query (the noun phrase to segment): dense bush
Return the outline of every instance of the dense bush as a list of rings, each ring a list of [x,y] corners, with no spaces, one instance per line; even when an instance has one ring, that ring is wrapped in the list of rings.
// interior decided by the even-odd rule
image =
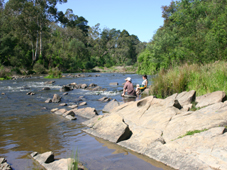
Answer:
[[[46,72],[46,70],[43,64],[41,64],[38,62],[34,64],[33,69],[36,73],[37,74],[45,74]]]
[[[6,80],[11,79],[10,76],[11,76],[11,72],[10,69],[3,66],[0,66],[0,80]]]
[[[152,79],[153,83],[151,90],[151,94],[158,96],[156,97],[164,98],[175,93],[181,93],[179,92],[185,91],[196,90],[197,96],[199,96],[208,93],[220,90],[223,91],[227,92],[227,63],[222,61],[223,62],[216,62],[212,64],[201,65],[195,64],[191,65],[185,64],[181,66],[173,68],[166,70],[162,70]]]

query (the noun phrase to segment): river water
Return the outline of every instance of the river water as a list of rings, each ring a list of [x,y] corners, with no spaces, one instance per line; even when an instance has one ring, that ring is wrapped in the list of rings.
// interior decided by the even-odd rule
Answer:
[[[113,170],[117,169],[132,170],[136,170],[140,169],[147,170],[171,169],[163,164],[155,161],[147,157],[128,150],[110,142],[89,135],[82,131],[86,127],[80,124],[87,119],[79,117],[76,121],[70,121],[60,116],[51,113],[50,110],[57,107],[60,108],[58,103],[45,103],[46,98],[52,98],[54,93],[63,96],[61,101],[70,105],[75,104],[75,100],[80,96],[86,97],[87,107],[95,107],[100,114],[102,109],[106,103],[98,101],[99,98],[107,96],[122,102],[123,100],[118,91],[122,89],[125,77],[131,76],[134,84],[142,82],[142,76],[135,74],[124,74],[102,73],[100,77],[94,77],[95,73],[88,73],[84,75],[92,75],[92,77],[78,78],[67,77],[59,79],[51,79],[57,82],[52,85],[46,85],[43,83],[50,80],[39,77],[34,77],[30,79],[24,79],[0,81],[0,92],[6,95],[0,95],[0,157],[5,157],[14,169],[18,170],[41,169],[31,158],[29,154],[35,151],[42,153],[48,151],[53,151],[56,158],[66,158],[71,157],[72,153],[78,151],[80,161],[90,170]],[[73,82],[90,84],[94,83],[108,90],[105,92],[95,92],[79,89],[71,91],[65,97],[59,90],[62,86]],[[114,87],[109,85],[110,82],[118,82],[119,86]],[[51,87],[50,91],[42,91],[42,87]],[[37,93],[32,96],[25,95],[30,91]],[[68,110],[71,109],[64,107]],[[45,107],[48,109],[43,109]]]

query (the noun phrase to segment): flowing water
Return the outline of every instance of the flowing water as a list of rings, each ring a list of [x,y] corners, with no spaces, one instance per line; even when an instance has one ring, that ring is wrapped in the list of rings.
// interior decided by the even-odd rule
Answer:
[[[0,81],[0,92],[6,95],[0,95],[0,157],[5,157],[14,169],[18,170],[37,169],[37,165],[31,158],[29,154],[35,151],[42,153],[48,151],[53,151],[56,158],[66,158],[71,157],[72,152],[78,151],[80,161],[90,170],[112,170],[119,169],[129,170],[147,169],[151,170],[170,169],[170,168],[147,157],[128,150],[110,142],[89,135],[81,130],[87,128],[80,123],[86,120],[80,117],[75,121],[70,121],[60,116],[51,113],[50,110],[57,107],[59,108],[59,104],[53,103],[45,103],[46,98],[52,98],[54,94],[62,95],[62,103],[75,104],[75,99],[80,96],[84,96],[89,107],[95,107],[98,112],[102,114],[101,109],[107,104],[96,100],[102,97],[107,96],[122,102],[124,100],[120,96],[124,79],[129,76],[132,78],[134,84],[143,82],[141,76],[136,74],[118,74],[104,73],[99,77],[94,77],[94,73],[89,74],[93,77],[77,78],[68,77],[59,79],[52,79],[57,82],[53,85],[46,85],[43,83],[50,80],[38,77],[34,77],[30,79],[24,79]],[[65,97],[59,90],[62,86],[73,82],[90,84],[94,83],[108,90],[105,92],[94,92],[78,89],[71,91]],[[109,86],[109,82],[118,82],[120,86]],[[42,87],[51,87],[50,91],[42,91]],[[37,93],[32,96],[25,95],[30,91]],[[69,110],[66,106],[65,108]]]

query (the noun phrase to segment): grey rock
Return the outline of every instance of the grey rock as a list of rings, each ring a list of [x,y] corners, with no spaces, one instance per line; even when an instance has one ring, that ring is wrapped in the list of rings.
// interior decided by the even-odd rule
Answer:
[[[82,89],[86,89],[88,87],[87,84],[82,84],[81,87]]]
[[[196,101],[197,103],[196,107],[199,108],[214,104],[216,103],[223,102],[226,100],[226,96],[225,92],[220,91],[216,91],[216,92],[211,93],[203,95],[203,96],[196,97]]]
[[[208,129],[224,125],[227,125],[227,104],[220,102],[221,103],[214,104],[193,112],[186,112],[185,114],[181,114],[174,116],[168,124],[163,132],[163,137],[167,143],[168,141],[174,140],[181,136],[186,134],[188,130],[189,131],[199,130]]]
[[[38,162],[43,163],[50,163],[54,161],[54,155],[52,151],[48,151],[50,152],[46,152],[42,154],[38,154],[34,157],[32,158],[35,158]]]
[[[82,124],[87,126],[91,128],[96,124],[94,123],[96,123],[104,117],[104,115],[98,115],[94,117],[89,120],[88,120],[84,122],[82,122]]]
[[[107,97],[103,97],[97,100],[99,101],[103,101],[109,98]]]
[[[12,170],[12,168],[7,162],[4,157],[3,160],[1,160],[3,158],[0,158],[0,162],[1,161],[3,161],[0,165],[0,169],[3,170]]]
[[[102,111],[105,112],[109,112],[115,107],[119,106],[119,102],[117,102],[114,98],[113,100],[109,102],[109,103],[105,105]]]
[[[69,110],[71,111],[64,112],[63,115],[65,117],[69,115],[74,116],[75,116],[75,114],[73,110]]]
[[[99,86],[97,86],[94,88],[89,90],[96,91],[106,91],[106,89]]]
[[[84,100],[80,98],[76,98],[78,99],[75,99],[75,102],[83,101]]]
[[[193,90],[189,91],[190,92],[185,91],[177,95],[176,100],[178,100],[181,106],[188,105],[192,103],[194,100],[195,102],[196,95],[196,91],[194,90]]]
[[[44,102],[47,103],[52,103],[52,99],[50,98],[49,98]]]
[[[75,114],[76,115],[86,118],[90,119],[98,115],[98,114],[95,108],[87,107],[88,108],[74,109],[73,110],[73,111]]]
[[[53,108],[55,109],[51,109],[52,114],[53,113],[57,111],[58,110],[60,109],[57,108]]]
[[[54,112],[54,113],[58,115],[62,115],[68,111],[65,109],[60,109]]]
[[[78,105],[72,105],[67,107],[70,107],[68,108],[74,109],[78,107]]]
[[[109,85],[114,86],[116,86],[120,84],[117,82],[111,82],[113,83],[109,83]]]
[[[71,91],[73,88],[71,86],[67,85],[63,85],[60,90],[62,92]]]
[[[63,103],[59,104],[59,106],[67,106],[67,104],[66,103]]]
[[[81,106],[87,105],[87,102],[83,102],[78,105]]]
[[[55,103],[59,103],[61,101],[61,97],[57,94],[54,94],[53,99],[52,97],[52,102]]]
[[[95,136],[97,136],[115,143],[128,139],[132,134],[132,133],[129,128],[123,121],[122,117],[116,114],[112,114],[110,115],[105,117],[100,120],[90,129],[83,130],[86,132]]]
[[[68,115],[64,118],[71,120],[76,120],[78,119],[74,116]]]
[[[41,90],[50,90],[50,88],[49,87],[45,87]]]
[[[30,154],[33,158],[34,157],[38,155],[38,152],[34,152]]]
[[[96,87],[98,85],[93,83],[92,83],[88,86],[91,87]]]

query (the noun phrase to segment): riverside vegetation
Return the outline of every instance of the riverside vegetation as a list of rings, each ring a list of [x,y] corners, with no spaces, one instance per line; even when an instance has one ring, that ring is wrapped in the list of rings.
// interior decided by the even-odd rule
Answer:
[[[64,12],[57,9],[56,4],[67,3],[67,0],[46,0],[48,1],[26,0],[21,1],[15,0],[11,0],[4,2],[4,0],[0,0],[0,43],[0,64],[4,69],[2,70],[10,69],[10,74],[29,74],[34,73],[43,74],[54,68],[58,69],[62,72],[77,72],[88,71],[97,66],[101,67],[122,66],[133,65],[136,63],[138,54],[145,49],[146,43],[140,41],[137,35],[129,34],[127,30],[121,30],[105,28],[101,31],[99,23],[94,26],[89,26],[87,20],[82,16],[75,15],[71,9],[68,9]],[[51,73],[48,77],[54,77]]]

